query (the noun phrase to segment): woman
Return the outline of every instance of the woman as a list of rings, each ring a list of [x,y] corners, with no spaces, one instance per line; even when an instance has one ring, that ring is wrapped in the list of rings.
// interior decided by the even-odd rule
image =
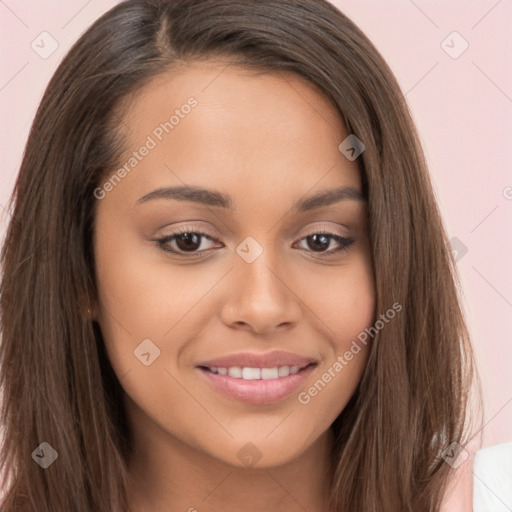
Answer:
[[[33,124],[13,198],[13,216],[3,250],[1,376],[5,438],[1,455],[9,480],[3,511],[77,511],[231,510],[439,511],[458,454],[470,438],[466,403],[474,371],[467,330],[457,298],[457,275],[414,126],[395,78],[374,46],[350,20],[327,2],[300,0],[251,1],[127,0],[100,18],[72,48],[50,82]]]

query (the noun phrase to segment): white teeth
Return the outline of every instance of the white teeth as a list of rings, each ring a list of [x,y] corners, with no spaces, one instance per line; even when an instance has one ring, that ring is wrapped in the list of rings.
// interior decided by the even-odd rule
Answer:
[[[261,369],[259,368],[254,368],[244,367],[242,370],[242,378],[246,380],[252,380],[261,379]]]
[[[228,375],[231,377],[237,378],[241,378],[243,377],[242,370],[240,367],[230,367],[228,370]]]
[[[276,368],[262,368],[261,371],[261,378],[264,379],[273,379],[278,378],[278,367],[274,367]]]
[[[265,380],[272,379],[276,379],[280,377],[284,377],[298,373],[302,367],[296,366],[288,366],[269,368],[237,367],[232,367],[227,368],[219,367],[211,367],[209,368],[212,373],[217,373],[221,375],[227,375],[234,378],[240,378],[246,380],[257,380],[261,379]]]
[[[281,367],[278,369],[278,373],[279,377],[284,377],[288,376],[290,372],[290,368],[287,366],[283,367]]]

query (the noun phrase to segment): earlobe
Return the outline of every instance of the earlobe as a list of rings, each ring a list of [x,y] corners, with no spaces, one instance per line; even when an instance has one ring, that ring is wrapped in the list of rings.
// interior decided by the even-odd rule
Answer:
[[[83,318],[85,322],[90,322],[94,320],[95,320],[95,316],[94,312],[92,308],[89,307],[82,311],[82,318]]]
[[[94,305],[92,305],[87,308],[87,317],[89,321],[97,321],[98,319],[97,307]]]
[[[92,303],[91,305],[91,301],[87,299],[82,299],[82,305],[80,309],[81,315],[84,320],[84,321],[89,322],[97,320],[97,308]]]

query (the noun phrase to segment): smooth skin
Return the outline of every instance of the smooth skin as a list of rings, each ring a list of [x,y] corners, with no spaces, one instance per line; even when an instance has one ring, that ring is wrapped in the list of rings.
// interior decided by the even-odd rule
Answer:
[[[243,352],[264,353],[280,350],[315,358],[319,363],[300,392],[309,389],[375,318],[374,279],[367,234],[367,202],[349,198],[302,213],[291,211],[296,202],[322,191],[348,186],[362,190],[357,162],[348,160],[337,147],[349,134],[335,108],[310,83],[291,73],[258,74],[220,61],[195,62],[159,76],[130,98],[122,121],[127,141],[126,161],[171,114],[193,96],[198,103],[98,204],[93,240],[99,293],[93,314],[101,327],[111,364],[126,394],[125,404],[135,447],[129,465],[130,512],[196,510],[200,512],[326,511],[333,438],[330,426],[349,400],[362,376],[370,345],[364,348],[307,404],[300,403],[296,392],[275,404],[250,405],[222,395],[195,368],[200,361]],[[230,196],[235,209],[165,198],[137,202],[156,188],[185,185],[210,189]],[[175,239],[160,247],[156,241],[184,227],[189,233],[206,232],[191,252],[184,252],[191,244]],[[159,348],[161,354],[146,367],[133,352],[147,338]],[[249,264],[235,250],[249,236],[264,250],[256,260]],[[344,245],[329,236],[321,246],[310,237],[320,230],[354,240],[344,251],[333,252]],[[238,455],[241,449],[252,450],[261,458],[251,467]]]

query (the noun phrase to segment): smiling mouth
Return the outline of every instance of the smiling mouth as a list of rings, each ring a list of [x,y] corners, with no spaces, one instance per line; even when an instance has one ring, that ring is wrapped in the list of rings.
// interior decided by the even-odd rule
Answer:
[[[200,369],[216,374],[226,376],[237,379],[250,380],[267,380],[284,378],[290,375],[294,375],[302,371],[311,366],[316,366],[316,363],[312,363],[302,366],[277,366],[270,368],[246,367],[235,366],[227,367],[215,367],[199,366]]]
[[[235,367],[215,367],[199,366],[195,368],[214,390],[231,399],[250,405],[266,405],[275,404],[287,398],[305,384],[309,376],[317,366],[317,363],[309,363],[302,367],[281,366],[272,368]]]

